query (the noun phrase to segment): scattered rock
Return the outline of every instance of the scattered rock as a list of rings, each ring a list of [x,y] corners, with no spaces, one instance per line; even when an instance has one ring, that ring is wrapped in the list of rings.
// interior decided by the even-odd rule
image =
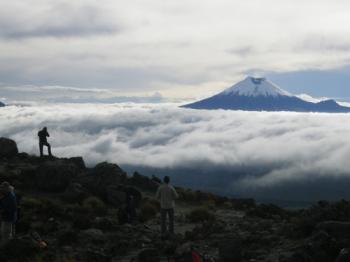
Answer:
[[[150,248],[149,249],[145,249],[140,252],[139,251],[138,257],[138,261],[141,262],[159,262],[161,261],[159,255],[158,251],[156,249]]]
[[[341,238],[349,238],[350,236],[350,222],[330,221],[324,221],[326,222],[322,222],[317,225],[317,229],[326,231],[329,234],[334,237]]]
[[[175,256],[177,257],[181,257],[191,252],[191,249],[193,244],[192,242],[188,242],[186,243],[185,243],[177,247],[175,251]]]
[[[237,236],[233,236],[219,242],[219,252],[220,262],[232,262],[230,261],[240,262],[242,259],[242,246],[241,239]]]
[[[30,261],[39,251],[39,246],[35,243],[28,237],[24,237],[20,238],[17,238],[10,241],[0,247],[0,261],[5,262],[15,262]]]
[[[336,262],[349,262],[350,260],[350,248],[343,248],[340,252],[336,260]]]
[[[87,191],[88,190],[85,190],[81,184],[77,183],[71,183],[66,189],[62,196],[62,199],[68,202],[80,202],[84,199],[89,195]]]
[[[104,242],[106,241],[106,237],[104,233],[99,229],[92,228],[81,231],[79,234],[79,237],[80,241],[85,242],[90,242],[95,243]]]

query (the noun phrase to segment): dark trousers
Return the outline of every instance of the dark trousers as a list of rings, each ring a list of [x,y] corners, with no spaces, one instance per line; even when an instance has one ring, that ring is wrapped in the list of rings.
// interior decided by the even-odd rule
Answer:
[[[168,229],[169,233],[174,234],[174,209],[173,208],[169,209],[161,209],[161,232],[163,236],[167,231],[166,220],[167,215],[169,220],[168,223]]]
[[[133,223],[135,221],[136,215],[136,211],[134,202],[129,200],[128,202],[127,200],[127,204],[126,208],[128,223]]]
[[[39,142],[40,156],[43,156],[43,147],[44,145],[48,147],[48,152],[49,156],[53,155],[51,153],[51,147],[49,143],[47,142]]]

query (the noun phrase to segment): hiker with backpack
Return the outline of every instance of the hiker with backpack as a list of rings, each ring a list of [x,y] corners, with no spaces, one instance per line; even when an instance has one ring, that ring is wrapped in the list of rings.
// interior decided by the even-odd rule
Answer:
[[[175,201],[178,197],[178,195],[174,187],[169,184],[171,179],[167,176],[165,176],[163,180],[164,182],[163,184],[159,186],[157,191],[156,193],[156,197],[159,201],[160,199],[161,213],[161,230],[162,238],[166,238],[168,232],[170,235],[174,235],[174,213]],[[167,231],[166,219],[168,215],[168,229]]]
[[[14,238],[15,233],[15,224],[17,221],[17,204],[16,197],[14,192],[14,188],[7,182],[3,182],[0,186],[0,201],[1,223],[1,243],[4,243]]]

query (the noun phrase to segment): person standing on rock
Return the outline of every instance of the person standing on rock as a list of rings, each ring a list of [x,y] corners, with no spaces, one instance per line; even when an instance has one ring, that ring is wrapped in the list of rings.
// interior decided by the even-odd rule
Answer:
[[[178,195],[174,187],[169,184],[171,179],[167,176],[165,176],[163,181],[165,182],[157,188],[156,197],[159,201],[160,199],[161,211],[161,231],[162,237],[165,237],[167,232],[166,221],[167,215],[169,220],[168,223],[168,231],[172,236],[174,233],[174,213],[175,201],[178,197]]]
[[[15,231],[15,224],[17,220],[17,203],[15,195],[13,190],[13,186],[12,188],[9,183],[5,182],[0,185],[0,200],[1,222],[1,243],[7,242],[7,241],[12,239],[14,237]]]
[[[40,156],[43,157],[43,149],[44,145],[48,147],[48,152],[49,156],[52,156],[51,151],[51,147],[49,143],[47,141],[47,137],[49,137],[50,136],[47,130],[47,127],[44,127],[43,129],[38,132],[39,142]]]

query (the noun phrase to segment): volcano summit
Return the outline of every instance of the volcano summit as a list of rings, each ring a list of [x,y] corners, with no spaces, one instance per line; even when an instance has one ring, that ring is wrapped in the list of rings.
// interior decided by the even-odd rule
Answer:
[[[339,113],[350,112],[350,108],[339,105],[335,100],[327,100],[316,103],[309,102],[302,99],[287,92],[265,78],[248,77],[231,87],[214,96],[189,104],[182,106],[186,108],[201,109],[224,109],[235,110],[258,111],[284,111],[307,112],[320,112]]]

